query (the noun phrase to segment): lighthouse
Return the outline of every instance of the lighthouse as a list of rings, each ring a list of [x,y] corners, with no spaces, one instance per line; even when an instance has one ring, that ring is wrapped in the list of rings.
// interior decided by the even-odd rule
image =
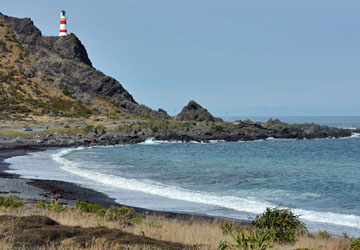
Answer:
[[[60,31],[59,36],[67,36],[66,20],[65,12],[63,9],[60,13]]]

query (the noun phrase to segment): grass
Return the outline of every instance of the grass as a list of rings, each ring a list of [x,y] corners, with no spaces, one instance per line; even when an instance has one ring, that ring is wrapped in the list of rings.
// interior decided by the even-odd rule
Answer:
[[[58,128],[52,128],[45,130],[41,131],[40,133],[43,135],[53,134],[55,133],[74,134],[72,135],[83,133],[84,130],[81,128],[72,128],[69,126],[70,127]]]
[[[99,216],[104,216],[106,212],[106,209],[100,205],[98,204],[87,203],[87,202],[77,200],[75,205],[75,209],[76,208],[83,212],[89,213],[93,213]]]
[[[62,128],[52,128],[44,130],[40,132],[29,132],[11,129],[6,129],[0,130],[0,134],[6,137],[12,138],[16,138],[18,137],[22,138],[26,138],[30,136],[34,136],[38,134],[41,135],[47,135],[56,133],[69,134],[73,135],[80,134],[84,133],[84,128],[72,128],[68,125]]]
[[[13,208],[22,207],[24,205],[22,201],[22,199],[17,196],[0,196],[0,206],[7,208]]]
[[[0,134],[2,134],[4,136],[13,138],[20,137],[22,138],[27,137],[32,133],[23,131],[7,129],[5,130],[0,130]]]
[[[354,240],[342,238],[325,237],[321,234],[299,234],[294,243],[280,244],[269,240],[266,235],[260,231],[255,231],[250,227],[231,222],[218,219],[206,220],[195,217],[187,219],[177,218],[169,218],[152,214],[140,215],[141,219],[136,223],[124,223],[124,218],[133,218],[134,214],[139,215],[130,208],[120,207],[107,209],[105,213],[101,212],[104,208],[99,205],[78,201],[76,207],[65,207],[65,209],[51,209],[51,207],[58,207],[58,203],[53,201],[48,203],[39,203],[46,205],[40,208],[33,205],[28,205],[10,209],[0,206],[0,232],[4,237],[0,239],[0,249],[12,249],[14,242],[25,244],[32,242],[32,244],[39,244],[40,249],[119,249],[123,248],[130,249],[178,249],[178,244],[189,249],[218,249],[222,242],[227,242],[226,248],[222,245],[221,249],[271,249],[270,245],[279,250],[309,249],[330,250],[345,250],[358,249],[359,239]],[[126,242],[120,240],[124,235],[130,240]],[[110,216],[105,215],[112,211]],[[349,248],[351,243],[354,248]],[[3,217],[4,215],[13,217]]]

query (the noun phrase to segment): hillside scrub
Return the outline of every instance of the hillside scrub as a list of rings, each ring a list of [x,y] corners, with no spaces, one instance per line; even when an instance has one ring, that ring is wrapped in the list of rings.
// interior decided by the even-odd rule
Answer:
[[[128,249],[216,249],[265,249],[291,250],[296,249],[341,250],[357,249],[358,239],[332,238],[325,239],[311,234],[299,234],[293,243],[278,243],[268,239],[272,237],[271,233],[259,231],[253,226],[245,226],[234,222],[217,219],[211,220],[205,220],[194,217],[189,219],[175,218],[170,219],[161,215],[151,214],[138,214],[130,208],[117,207],[116,214],[131,218],[134,212],[143,219],[138,223],[124,223],[124,219],[119,219],[115,216],[108,217],[102,212],[96,212],[102,210],[102,206],[81,201],[77,201],[77,208],[61,205],[67,208],[60,211],[46,208],[39,208],[29,205],[10,209],[0,206],[0,231],[8,230],[9,226],[16,228],[26,223],[31,230],[21,227],[21,231],[9,230],[0,241],[0,249],[12,249],[16,246],[24,246],[24,249],[34,249],[27,247],[29,243],[37,245],[43,249],[119,249],[124,247]],[[123,241],[123,237],[127,237],[128,241]],[[48,206],[51,202],[45,202]],[[9,219],[12,222],[10,226]]]

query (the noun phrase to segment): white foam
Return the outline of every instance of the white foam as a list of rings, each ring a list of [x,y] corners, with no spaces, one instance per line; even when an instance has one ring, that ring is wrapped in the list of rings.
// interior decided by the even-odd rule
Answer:
[[[351,133],[353,134],[349,137],[352,138],[359,138],[360,137],[360,133]]]
[[[125,178],[109,174],[105,174],[93,170],[83,169],[80,163],[73,162],[63,157],[64,156],[75,150],[81,150],[82,148],[76,149],[66,149],[51,156],[58,163],[62,164],[62,169],[73,174],[80,176],[101,184],[112,187],[131,190],[178,200],[204,204],[223,207],[249,213],[258,214],[263,212],[268,207],[273,207],[276,205],[263,201],[259,201],[255,199],[230,196],[224,196],[212,193],[196,191],[168,185],[144,179],[140,180]],[[334,224],[336,225],[352,227],[359,227],[360,216],[349,214],[344,214],[329,212],[322,212],[300,209],[292,209],[296,214],[300,215],[302,219],[314,222]]]
[[[352,133],[352,135],[351,136],[339,138],[340,139],[345,139],[356,138],[360,138],[360,133]]]
[[[160,140],[154,140],[156,139],[152,137],[147,139],[143,142],[137,144],[144,145],[156,145],[170,143],[182,143],[182,141],[175,141],[177,140],[172,141]]]
[[[210,140],[210,143],[214,143],[225,142],[225,140]]]
[[[179,140],[170,140],[172,141],[165,140],[156,140],[156,139],[152,137],[145,140],[145,141],[137,144],[142,145],[151,145],[168,144],[184,143],[201,144],[209,144],[202,141],[201,142],[195,141],[184,142]],[[224,142],[224,140],[211,140],[210,143]]]

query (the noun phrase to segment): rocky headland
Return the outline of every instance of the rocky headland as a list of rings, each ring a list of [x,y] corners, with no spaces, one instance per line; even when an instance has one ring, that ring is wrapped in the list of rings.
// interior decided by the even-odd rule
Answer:
[[[43,36],[40,31],[29,18],[16,18],[0,14],[0,118],[3,124],[11,120],[13,124],[22,122],[33,124],[42,128],[40,132],[22,132],[0,131],[0,144],[4,147],[29,145],[52,146],[105,145],[131,143],[138,143],[147,139],[208,142],[212,140],[237,141],[257,140],[270,138],[299,139],[325,138],[330,137],[337,138],[351,136],[353,131],[347,129],[335,128],[313,124],[289,124],[276,120],[269,119],[266,123],[247,121],[228,122],[215,117],[195,101],[190,101],[177,116],[171,117],[162,108],[156,111],[136,102],[130,93],[115,79],[94,68],[85,48],[75,34],[64,37]],[[55,126],[50,121],[64,119],[62,123]]]

